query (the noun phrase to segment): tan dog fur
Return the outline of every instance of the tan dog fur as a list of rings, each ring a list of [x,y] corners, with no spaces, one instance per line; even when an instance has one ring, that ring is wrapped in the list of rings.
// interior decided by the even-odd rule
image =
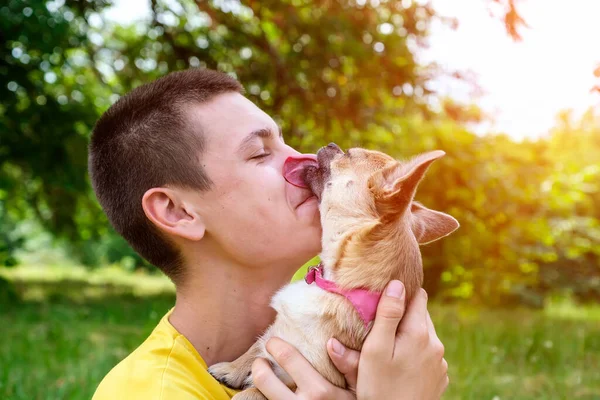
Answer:
[[[320,200],[320,211],[323,230],[321,259],[325,278],[333,281],[342,289],[363,288],[382,292],[391,279],[399,279],[404,283],[408,302],[422,285],[423,275],[422,262],[419,245],[436,240],[453,232],[460,225],[454,218],[446,214],[428,209],[412,200],[418,185],[431,163],[446,154],[440,150],[420,155],[407,162],[400,162],[383,153],[357,148],[344,153],[332,144],[318,151],[319,168],[309,167],[306,172],[306,180]],[[266,342],[272,337],[279,337],[296,347],[318,372],[335,385],[345,387],[345,378],[332,364],[326,349],[326,342],[333,336],[349,348],[360,350],[372,324],[365,326],[352,305],[343,297],[301,281],[284,286],[273,298],[272,306],[277,312],[276,320],[246,353],[233,362],[214,364],[208,371],[220,381],[233,388],[246,389],[234,396],[234,400],[255,399],[266,399],[252,384],[251,365],[258,356],[270,361],[277,376],[291,389],[295,389],[294,382],[265,349]]]

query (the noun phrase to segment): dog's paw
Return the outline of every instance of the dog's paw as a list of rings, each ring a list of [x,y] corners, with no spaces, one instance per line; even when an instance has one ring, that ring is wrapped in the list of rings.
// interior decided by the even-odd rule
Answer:
[[[240,392],[233,396],[232,400],[267,400],[267,399],[258,389],[254,388],[251,388]]]
[[[251,373],[234,368],[234,363],[228,362],[223,362],[215,364],[208,368],[208,372],[219,382],[233,389],[241,390],[250,386],[247,383],[249,377]]]

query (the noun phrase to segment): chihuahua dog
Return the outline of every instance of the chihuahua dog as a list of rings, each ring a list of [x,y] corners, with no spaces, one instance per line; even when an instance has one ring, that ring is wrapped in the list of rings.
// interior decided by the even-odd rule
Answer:
[[[258,356],[270,361],[277,376],[293,391],[296,387],[292,379],[275,361],[265,349],[266,342],[272,337],[279,337],[296,347],[318,372],[335,385],[344,388],[346,384],[344,377],[331,362],[326,349],[326,342],[333,336],[348,348],[360,350],[373,322],[379,297],[389,281],[397,279],[404,283],[408,302],[422,285],[423,275],[422,261],[419,245],[434,241],[450,234],[460,226],[451,215],[429,209],[413,200],[419,183],[430,165],[445,154],[442,150],[422,154],[406,162],[401,162],[383,153],[354,147],[345,153],[333,143],[319,150],[316,160],[304,164],[301,168],[288,168],[286,179],[295,185],[308,185],[318,199],[322,226],[322,242],[321,265],[310,269],[305,280],[289,284],[283,288],[273,297],[271,305],[278,312],[275,321],[249,350],[235,361],[215,364],[208,371],[218,380],[228,386],[242,391],[234,396],[235,400],[266,399],[253,384],[250,367]]]

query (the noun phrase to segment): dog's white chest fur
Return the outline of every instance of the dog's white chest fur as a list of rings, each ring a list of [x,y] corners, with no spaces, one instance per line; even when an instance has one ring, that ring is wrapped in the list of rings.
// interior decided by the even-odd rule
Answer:
[[[285,286],[277,292],[271,301],[271,306],[278,312],[292,311],[295,313],[310,315],[319,314],[322,312],[322,307],[319,307],[326,293],[325,291],[316,285],[309,285],[302,281],[298,281]]]
[[[300,326],[307,327],[318,322],[318,320],[323,313],[326,296],[332,295],[315,285],[308,285],[303,281],[299,281],[286,286],[276,293],[271,302],[271,306],[278,312],[278,315],[292,320]]]
[[[260,342],[261,356],[269,359],[273,363],[276,374],[286,383],[294,382],[278,365],[266,350],[264,345],[269,338],[274,336],[283,338],[298,349],[313,365],[328,365],[330,361],[325,349],[327,341],[331,338],[331,333],[323,329],[322,318],[326,310],[328,297],[337,295],[325,291],[315,285],[308,285],[303,280],[284,286],[272,299],[271,306],[278,312],[276,321],[261,338]]]

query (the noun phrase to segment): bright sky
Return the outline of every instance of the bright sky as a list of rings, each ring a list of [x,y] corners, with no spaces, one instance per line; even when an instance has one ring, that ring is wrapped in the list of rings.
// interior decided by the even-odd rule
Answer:
[[[479,127],[486,130],[492,129],[508,133],[514,138],[533,137],[543,134],[554,124],[554,118],[560,110],[571,108],[581,113],[591,106],[600,104],[599,96],[589,93],[595,82],[593,72],[600,61],[600,0],[522,0],[516,3],[530,28],[522,30],[523,42],[515,43],[507,36],[502,21],[490,18],[486,8],[490,0],[433,0],[433,5],[441,15],[458,17],[460,25],[457,31],[436,27],[431,37],[431,48],[426,56],[450,68],[471,70],[477,75],[479,83],[487,94],[481,100],[480,104],[483,109],[493,114],[495,121],[494,126]],[[461,93],[450,91],[450,95],[460,97]]]
[[[501,21],[490,16],[486,7],[491,0],[432,0],[434,7],[441,15],[457,17],[460,24],[456,32],[438,25],[434,26],[430,40],[431,48],[421,55],[425,59],[433,60],[450,69],[471,70],[486,94],[477,101],[485,111],[492,115],[494,123],[475,127],[478,132],[496,131],[505,132],[517,139],[542,135],[553,125],[556,114],[561,110],[570,108],[581,113],[591,106],[600,104],[600,96],[589,93],[595,82],[593,72],[600,61],[600,0],[523,0],[517,3],[522,14],[530,27],[522,30],[523,42],[515,43],[507,35]],[[115,0],[116,6],[108,11],[109,18],[119,21],[129,22],[149,15],[148,0]],[[440,80],[437,85],[442,92],[462,100],[468,95],[464,89]]]

